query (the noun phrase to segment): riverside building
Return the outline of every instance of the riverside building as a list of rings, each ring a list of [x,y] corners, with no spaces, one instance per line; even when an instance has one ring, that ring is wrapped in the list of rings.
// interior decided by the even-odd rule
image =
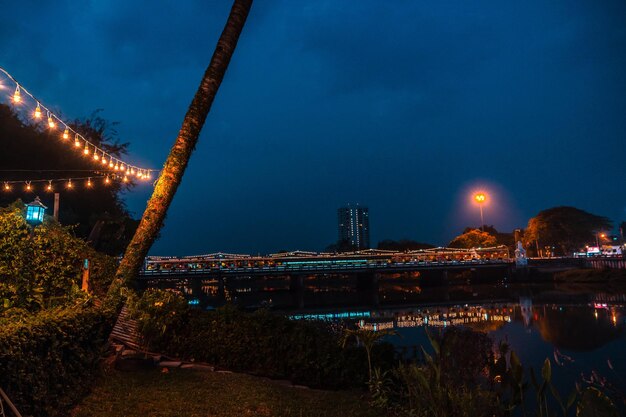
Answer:
[[[345,207],[338,208],[338,236],[339,242],[348,242],[355,246],[357,250],[370,248],[370,238],[369,215],[368,208],[357,205],[354,208],[349,205]]]

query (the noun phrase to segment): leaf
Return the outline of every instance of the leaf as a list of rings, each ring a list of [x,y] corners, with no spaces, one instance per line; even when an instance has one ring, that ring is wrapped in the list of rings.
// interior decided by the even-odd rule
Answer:
[[[523,381],[522,382],[523,376],[523,368],[518,356],[514,351],[511,351],[510,358],[511,366],[511,370],[512,376],[517,385],[521,385]]]
[[[551,363],[549,359],[550,358],[546,358],[542,369],[542,376],[544,380],[544,381],[549,382],[551,379]]]
[[[530,379],[533,386],[536,391],[539,391],[539,385],[536,378],[535,373],[533,368],[531,366],[530,371]]]
[[[438,356],[440,353],[440,345],[438,341],[434,338],[432,336],[428,330],[429,329],[425,328],[425,332],[434,351],[436,356]]]
[[[577,407],[576,416],[579,417],[618,417],[618,413],[617,409],[610,399],[603,393],[599,390],[593,387],[588,387],[583,392]]]
[[[574,403],[576,399],[577,395],[577,392],[575,388],[570,394],[567,401],[566,408],[567,409],[569,409]]]
[[[554,385],[550,383],[548,383],[550,389],[552,393],[552,394],[558,403],[564,414],[565,414],[566,410],[565,406],[558,391]]]

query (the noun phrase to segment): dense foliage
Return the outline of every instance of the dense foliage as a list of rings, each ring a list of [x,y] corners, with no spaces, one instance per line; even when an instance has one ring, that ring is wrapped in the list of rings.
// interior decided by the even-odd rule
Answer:
[[[498,242],[495,236],[492,235],[479,229],[467,229],[464,233],[456,237],[447,245],[452,248],[467,248],[492,247],[497,246]]]
[[[75,306],[62,309],[44,310],[35,315],[27,315],[20,318],[0,319],[0,384],[23,415],[31,415],[40,417],[64,415],[64,410],[74,401],[84,395],[91,386],[98,369],[97,365],[101,355],[103,346],[112,326],[113,316],[93,307]]]
[[[89,158],[84,157],[81,150],[75,151],[70,144],[62,142],[60,130],[50,130],[23,120],[8,106],[0,103],[0,141],[2,149],[0,153],[0,162],[3,172],[0,172],[0,181],[46,179],[91,176],[99,175],[99,167]],[[95,248],[111,255],[120,255],[131,237],[138,223],[131,216],[119,196],[133,184],[128,185],[114,181],[105,187],[100,180],[94,180],[94,189],[87,189],[77,182],[74,190],[68,190],[57,183],[55,192],[61,192],[59,219],[64,225],[76,225],[75,234],[85,239],[91,235]],[[70,122],[71,127],[82,134],[92,142],[109,153],[118,157],[125,153],[126,145],[117,142],[114,126],[94,113],[89,120]],[[47,206],[52,207],[53,197],[51,193],[45,191],[43,183],[33,184],[32,192],[27,192],[22,185],[15,184],[9,192],[3,191],[0,195],[0,206],[6,205],[18,198],[29,202],[38,194]]]
[[[431,341],[430,354],[423,349],[423,361],[402,363],[390,372],[377,372],[370,384],[370,388],[374,402],[399,416],[448,417],[509,417],[514,416],[525,417],[572,416],[618,417],[616,403],[606,394],[612,394],[618,401],[624,397],[609,389],[605,382],[578,384],[567,393],[560,393],[552,383],[552,369],[550,360],[546,359],[539,373],[523,366],[517,356],[506,343],[502,343],[494,350],[492,341],[486,334],[456,327],[450,327],[438,335],[429,336]]]
[[[132,307],[133,314],[139,319],[141,328],[151,349],[186,359],[208,362],[228,369],[279,378],[286,378],[298,383],[316,387],[335,388],[363,385],[368,381],[368,370],[365,350],[353,343],[341,348],[342,335],[328,324],[317,322],[296,321],[264,311],[247,313],[228,307],[212,312],[206,312],[188,308],[180,296],[167,291],[149,290]],[[387,344],[377,344],[372,351],[372,362],[383,368],[390,368],[393,361],[393,347]]]
[[[12,310],[24,309],[30,311],[61,305],[69,301],[75,296],[80,296],[79,292],[83,260],[89,258],[91,263],[91,281],[93,290],[98,294],[104,294],[114,272],[116,263],[115,259],[99,253],[90,247],[82,240],[73,236],[70,228],[62,226],[47,216],[43,225],[37,227],[31,238],[31,227],[26,223],[24,215],[24,205],[19,201],[6,208],[0,208],[0,315],[7,314]]]
[[[600,232],[612,229],[612,223],[608,218],[592,214],[576,208],[563,206],[565,207],[556,207],[541,211],[538,215],[530,219],[524,234],[524,245],[529,248],[549,246],[554,247],[560,255],[567,255],[578,250],[588,244],[596,241],[596,235]]]

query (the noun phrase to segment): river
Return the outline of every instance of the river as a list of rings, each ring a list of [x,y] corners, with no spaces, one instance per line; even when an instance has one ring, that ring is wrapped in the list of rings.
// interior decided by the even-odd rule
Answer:
[[[348,276],[309,277],[301,290],[289,290],[289,280],[272,277],[266,279],[190,280],[153,281],[147,286],[177,288],[198,308],[211,309],[230,301],[248,309],[266,307],[299,320],[317,320],[348,321],[358,326],[374,330],[393,329],[398,334],[387,339],[403,354],[410,356],[419,351],[419,346],[428,347],[427,326],[432,333],[450,326],[462,326],[485,332],[496,342],[505,341],[515,350],[525,366],[539,370],[544,360],[549,357],[554,367],[554,381],[564,397],[574,387],[574,383],[591,377],[604,378],[619,389],[623,389],[626,376],[626,289],[595,285],[542,283],[510,283],[505,279],[489,283],[460,282],[436,286],[422,286],[410,275],[382,277],[377,289],[356,290],[355,278]]]

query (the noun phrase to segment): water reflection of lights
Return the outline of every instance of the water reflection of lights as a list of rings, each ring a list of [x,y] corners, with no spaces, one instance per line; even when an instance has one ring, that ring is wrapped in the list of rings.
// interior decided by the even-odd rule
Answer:
[[[298,320],[329,320],[346,319],[366,317],[370,317],[371,313],[368,311],[354,312],[325,313],[315,314],[316,313],[308,314],[297,314],[289,316],[291,319]]]
[[[512,322],[512,316],[506,312],[513,312],[513,309],[501,308],[496,308],[489,310],[492,313],[487,313],[483,307],[475,307],[457,311],[457,310],[431,312],[428,310],[419,311],[411,313],[400,314],[393,318],[375,317],[370,321],[361,320],[357,325],[361,328],[375,331],[384,329],[399,328],[407,328],[429,326],[436,327],[459,326],[468,325],[485,322],[497,322],[508,323]]]

